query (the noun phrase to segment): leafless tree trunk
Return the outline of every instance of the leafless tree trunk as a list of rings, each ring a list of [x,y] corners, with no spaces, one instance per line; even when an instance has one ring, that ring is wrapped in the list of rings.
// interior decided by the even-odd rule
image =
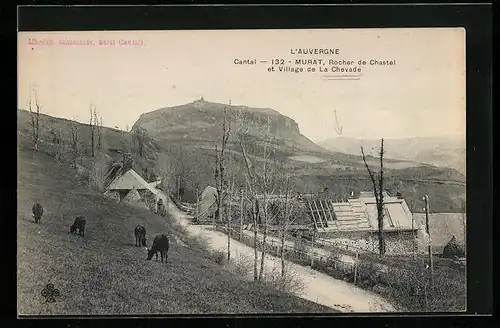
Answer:
[[[91,104],[90,107],[90,120],[89,124],[91,132],[91,156],[94,157],[95,155],[95,114],[94,110],[95,110]]]
[[[270,145],[270,137],[271,123],[270,119],[267,119],[267,124],[264,143],[263,156],[264,160],[263,164],[263,168],[260,181],[260,188],[262,192],[263,198],[263,232],[261,256],[261,263],[259,275],[259,280],[262,280],[264,272],[266,249],[266,245],[269,221],[269,197],[275,193],[276,169],[277,168],[276,163],[275,152]]]
[[[384,181],[383,168],[384,141],[381,138],[380,161],[380,172],[378,182],[378,192],[377,189],[377,182],[375,178],[374,174],[370,169],[367,162],[363,147],[361,147],[361,151],[366,168],[368,172],[373,185],[374,194],[376,202],[377,207],[378,221],[378,231],[379,247],[379,251],[380,255],[385,254],[385,242],[383,232],[383,222],[384,212],[383,201],[384,203],[383,196]]]
[[[97,116],[97,111],[94,111],[95,118],[95,122],[98,124],[96,125],[97,131],[97,149],[98,153],[100,153],[102,149],[102,118],[101,116],[100,121]]]
[[[226,205],[226,211],[227,235],[228,239],[227,244],[227,260],[229,264],[231,251],[230,252],[231,237],[231,233],[232,211],[232,200],[234,188],[234,179],[235,179],[233,166],[232,165],[232,156],[230,156],[230,160],[229,167],[231,170],[232,179],[232,183],[229,189],[228,196],[228,201]]]
[[[54,146],[54,157],[56,161],[62,161],[64,152],[64,144],[63,135],[61,129],[53,129],[52,131],[51,129],[52,138],[52,142]]]
[[[39,136],[39,127],[40,111],[41,107],[39,103],[37,94],[36,89],[33,89],[34,96],[35,98],[34,103],[35,109],[33,109],[32,98],[30,94],[29,101],[29,107],[31,119],[31,127],[33,143],[33,149],[38,152]]]
[[[254,194],[253,211],[252,210],[253,221],[253,229],[254,237],[253,241],[254,241],[253,245],[254,251],[254,281],[258,281],[258,241],[257,236],[258,232],[259,212],[259,204],[257,199]]]
[[[244,206],[244,198],[243,189],[240,189],[240,226],[239,241],[242,241],[243,229],[243,224]]]
[[[258,258],[257,239],[259,211],[259,204],[257,198],[257,194],[255,188],[254,175],[252,172],[253,168],[249,159],[247,155],[246,150],[243,144],[242,136],[240,133],[240,138],[239,142],[247,170],[247,176],[246,183],[247,195],[250,199],[251,207],[252,223],[254,236],[253,240],[254,256],[254,281],[258,281]]]
[[[215,170],[216,192],[217,192],[216,199],[216,203],[217,207],[216,212],[216,220],[221,223],[221,210],[225,210],[225,215],[228,222],[228,229],[229,227],[229,217],[228,217],[226,201],[228,186],[227,179],[225,175],[225,152],[229,138],[231,130],[231,126],[228,117],[227,108],[224,108],[223,116],[222,129],[222,137],[221,141],[220,150],[216,143],[215,145],[216,165]],[[230,258],[229,249],[229,244],[230,242],[228,238],[228,259]],[[229,229],[228,230],[228,234],[230,234]],[[226,208],[223,208],[225,204]]]
[[[79,154],[78,147],[78,126],[76,122],[72,121],[70,124],[71,142],[71,146],[73,155],[73,159],[72,163],[75,170],[77,169],[77,163]]]
[[[134,132],[133,136],[137,143],[137,146],[139,153],[140,158],[145,156],[145,150],[146,144],[148,137],[147,132],[145,129],[138,127]],[[180,156],[182,156],[182,153],[180,153]]]
[[[283,211],[283,216],[281,228],[281,233],[280,237],[281,245],[280,251],[281,267],[281,276],[284,277],[286,273],[285,270],[285,262],[284,251],[286,239],[286,236],[290,222],[289,206],[290,188],[290,177],[285,172],[285,201]]]
[[[254,280],[262,280],[264,273],[266,242],[268,230],[269,218],[269,197],[274,194],[275,189],[276,169],[275,165],[276,159],[271,145],[270,147],[270,133],[271,123],[269,119],[267,122],[267,130],[265,134],[264,141],[262,170],[257,169],[257,165],[252,165],[249,157],[246,151],[243,141],[244,137],[248,132],[248,128],[243,122],[240,124],[239,141],[245,163],[247,170],[247,178],[252,206],[252,212],[254,231],[254,250],[255,254],[254,261]],[[257,230],[261,223],[263,234],[261,244],[260,270],[257,274],[257,264],[258,260],[257,247]],[[262,196],[262,205],[257,196],[259,191]]]

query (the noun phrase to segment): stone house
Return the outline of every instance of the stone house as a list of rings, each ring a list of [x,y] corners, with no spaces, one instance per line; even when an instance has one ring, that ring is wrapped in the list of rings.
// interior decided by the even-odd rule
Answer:
[[[349,245],[368,252],[378,252],[378,219],[376,202],[373,192],[361,192],[358,198],[352,198],[341,200],[335,200],[324,197],[307,197],[303,200],[307,203],[310,216],[316,228],[318,237]],[[383,220],[384,238],[386,246],[386,254],[411,254],[417,251],[417,245],[416,238],[419,227],[414,223],[412,214],[404,198],[400,195],[393,197],[384,191],[384,216]]]

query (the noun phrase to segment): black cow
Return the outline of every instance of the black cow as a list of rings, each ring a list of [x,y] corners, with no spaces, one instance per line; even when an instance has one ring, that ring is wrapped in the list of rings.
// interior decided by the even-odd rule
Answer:
[[[146,242],[146,230],[144,226],[142,225],[137,225],[134,230],[134,232],[136,240],[135,246],[142,246],[140,245],[147,247]]]
[[[162,199],[160,198],[157,205],[157,214],[163,217],[165,217],[167,213],[166,210],[165,206]]]
[[[35,222],[35,223],[39,223],[42,217],[43,213],[43,208],[39,203],[35,203],[37,204],[34,204],[32,210]]]
[[[86,224],[86,220],[84,217],[78,216],[80,217],[76,217],[74,222],[71,226],[70,229],[70,233],[74,233],[78,228],[78,234],[83,237],[84,235],[85,228]]]
[[[151,260],[154,253],[156,256],[156,262],[158,259],[158,252],[160,252],[161,256],[161,262],[163,262],[163,258],[165,257],[165,263],[167,263],[168,257],[169,244],[169,240],[167,236],[163,234],[155,236],[151,249],[146,248],[148,252],[147,260]]]

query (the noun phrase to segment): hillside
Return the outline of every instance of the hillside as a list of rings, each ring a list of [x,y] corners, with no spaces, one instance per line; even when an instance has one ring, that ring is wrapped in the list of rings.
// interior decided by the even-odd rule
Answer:
[[[428,137],[426,138],[417,138],[385,139],[384,141],[387,158],[406,160],[429,164],[441,167],[447,167],[455,169],[465,175],[465,141],[457,137]],[[318,144],[324,148],[332,151],[358,155],[360,152],[360,146],[363,144],[366,149],[373,149],[378,150],[380,146],[380,140],[364,140],[352,138],[339,137],[326,140]]]
[[[335,312],[326,307],[246,281],[224,270],[198,245],[187,239],[187,246],[180,241],[184,237],[169,221],[146,210],[135,209],[116,204],[76,182],[74,171],[55,162],[51,156],[42,151],[35,155],[22,144],[18,157],[18,215],[17,219],[18,243],[18,313],[25,315],[127,315],[234,313],[282,313],[289,312],[318,313]],[[171,238],[168,264],[146,260],[145,250],[141,247],[134,247],[133,227],[138,224],[145,224],[148,232],[148,246],[154,234],[165,233]],[[69,227],[77,215],[83,215],[88,219],[84,238],[69,233]],[[47,283],[51,283],[61,292],[54,303],[46,303],[40,292]],[[34,224],[31,209],[34,202],[41,202],[44,207],[44,214],[41,224]]]
[[[237,110],[241,111],[241,119],[233,119],[231,128],[234,133],[241,128],[243,121],[248,130],[249,138],[256,140],[262,140],[267,128],[266,122],[270,121],[270,133],[274,139],[274,142],[282,148],[322,153],[326,152],[300,133],[297,122],[272,109],[264,108],[251,108],[244,106],[234,106],[198,100],[194,102],[179,106],[159,109],[148,113],[142,114],[131,129],[141,127],[147,130],[149,135],[160,144],[164,141],[188,141],[195,142],[199,145],[206,144],[212,148],[214,141],[220,139],[220,134],[224,108],[227,108],[228,113],[232,114]]]
[[[166,188],[176,193],[180,185],[183,200],[194,202],[196,198],[196,188],[201,192],[207,185],[214,185],[214,142],[220,140],[223,105],[219,104],[194,102],[183,106],[162,109],[142,115],[133,127],[132,132],[141,128],[146,130],[157,153],[154,162],[142,160],[137,154],[137,148],[130,133],[107,128],[103,128],[104,153],[110,158],[117,160],[121,159],[120,149],[129,149],[134,155],[134,168],[139,172],[146,168],[155,172],[163,178]],[[281,161],[291,175],[295,192],[316,193],[328,188],[333,199],[345,198],[353,191],[371,190],[372,185],[360,155],[328,151],[317,146],[301,134],[295,122],[271,109],[253,109],[244,107],[245,119],[249,126],[249,132],[245,143],[249,156],[258,166],[263,164],[262,125],[270,121],[276,160]],[[440,212],[459,212],[461,208],[461,199],[465,193],[465,176],[457,170],[411,161],[386,158],[384,162],[387,192],[394,194],[398,191],[402,192],[413,212],[422,212],[422,195],[429,194],[433,211]],[[71,121],[42,115],[41,126],[42,149],[54,154],[54,145],[52,141],[54,131],[61,131],[62,138],[68,140]],[[227,150],[228,157],[226,162],[231,164],[235,171],[235,186],[244,185],[246,171],[240,147],[234,140]],[[88,125],[77,123],[79,132],[81,155],[79,160],[81,165],[87,168],[90,164],[90,129]],[[24,140],[21,145],[29,150],[29,112],[21,110],[18,113],[18,127],[20,139]],[[369,165],[376,169],[379,161],[376,157],[367,156]],[[233,126],[233,136],[238,131],[239,123],[235,122]]]

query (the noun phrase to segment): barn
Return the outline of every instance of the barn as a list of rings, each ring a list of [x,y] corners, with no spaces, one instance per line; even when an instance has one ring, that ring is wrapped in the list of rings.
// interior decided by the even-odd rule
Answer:
[[[325,197],[308,197],[304,198],[317,231],[318,237],[353,246],[368,252],[378,252],[378,216],[376,202],[373,192],[361,192],[358,198],[350,198],[343,200],[336,200]],[[386,245],[386,254],[400,255],[414,253],[417,249],[416,237],[419,227],[414,223],[412,214],[404,198],[400,195],[392,197],[384,190],[384,211],[383,226]]]
[[[139,174],[132,169],[130,169],[123,174],[116,177],[107,187],[104,195],[115,200],[119,203],[125,203],[131,205],[150,209],[155,211],[159,195],[158,191],[155,187],[158,182],[149,183],[144,180]]]

